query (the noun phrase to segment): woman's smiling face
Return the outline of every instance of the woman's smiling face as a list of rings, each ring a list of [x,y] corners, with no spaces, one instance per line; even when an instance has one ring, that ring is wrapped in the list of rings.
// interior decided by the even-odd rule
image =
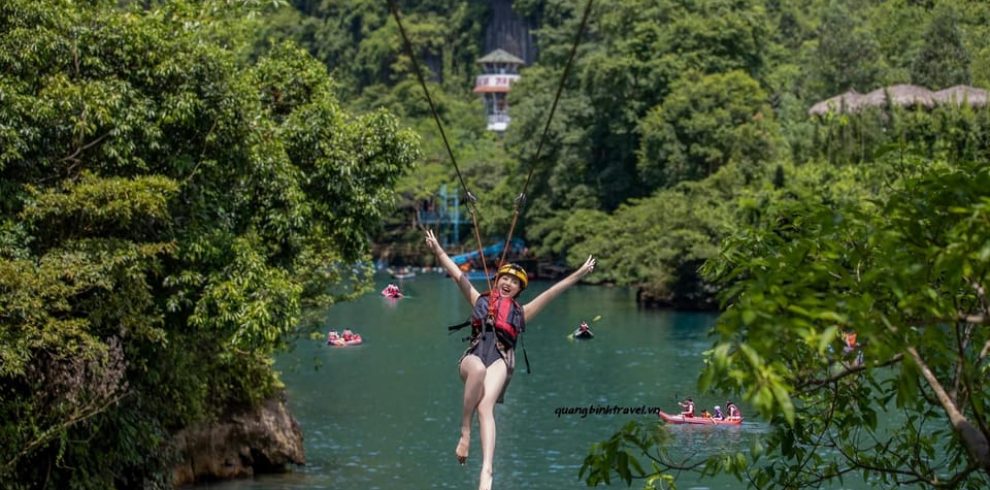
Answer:
[[[502,274],[497,279],[495,288],[502,297],[507,297],[514,298],[522,291],[521,282],[519,278],[509,274]]]

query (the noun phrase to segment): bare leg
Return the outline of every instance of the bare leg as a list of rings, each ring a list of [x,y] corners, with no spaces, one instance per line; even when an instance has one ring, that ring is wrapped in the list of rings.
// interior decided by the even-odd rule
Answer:
[[[461,435],[455,450],[455,455],[461,464],[465,464],[469,451],[472,419],[484,392],[484,382],[486,369],[480,358],[474,355],[467,355],[460,363],[460,375],[464,383],[464,392],[461,428]]]
[[[478,490],[488,490],[492,489],[493,471],[493,461],[495,445],[496,432],[494,416],[494,406],[501,392],[507,377],[507,369],[504,361],[500,359],[488,367],[484,380],[484,394],[478,406],[478,414],[482,453],[482,463]]]

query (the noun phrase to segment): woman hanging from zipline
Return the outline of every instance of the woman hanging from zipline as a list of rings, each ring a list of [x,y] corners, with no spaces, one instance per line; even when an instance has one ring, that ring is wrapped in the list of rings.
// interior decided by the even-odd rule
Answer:
[[[516,342],[525,329],[525,324],[544,308],[549,302],[593,270],[597,260],[592,256],[577,270],[521,307],[515,300],[528,284],[528,276],[523,268],[514,264],[506,264],[498,269],[493,290],[487,293],[479,293],[440,245],[433,232],[429,230],[425,234],[426,243],[473,308],[470,324],[472,329],[469,346],[459,361],[459,372],[464,384],[463,406],[460,438],[454,451],[458,461],[463,465],[468,457],[473,414],[477,412],[481,437],[482,461],[478,490],[492,489],[495,437],[494,404],[503,401],[504,393],[514,371]]]

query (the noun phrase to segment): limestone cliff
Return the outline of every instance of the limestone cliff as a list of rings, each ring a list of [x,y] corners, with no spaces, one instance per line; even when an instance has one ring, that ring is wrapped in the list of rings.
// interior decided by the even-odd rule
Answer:
[[[185,429],[176,435],[173,441],[179,458],[173,472],[173,483],[176,487],[193,483],[247,477],[263,473],[284,472],[289,464],[301,465],[305,462],[302,433],[297,422],[288,411],[283,400],[275,399],[267,401],[254,410],[230,415],[217,423],[201,425]]]
[[[502,49],[524,60],[528,66],[534,63],[537,55],[537,49],[527,21],[521,17],[512,10],[512,0],[490,0],[491,15],[485,33],[485,42],[483,54],[488,53],[496,49]]]

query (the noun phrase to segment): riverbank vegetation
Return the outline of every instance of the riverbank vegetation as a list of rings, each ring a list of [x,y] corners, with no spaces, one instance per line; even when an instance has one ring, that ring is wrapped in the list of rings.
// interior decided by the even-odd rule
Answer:
[[[171,437],[177,430],[272,397],[281,386],[271,356],[313,323],[306,315],[365,292],[370,273],[367,234],[379,225],[398,179],[417,157],[418,138],[384,110],[354,116],[342,107],[325,67],[297,47],[279,44],[255,59],[249,49],[260,18],[251,3],[169,1],[153,7],[120,7],[116,1],[79,2],[11,0],[0,5],[0,439],[0,485],[4,488],[171,488]]]
[[[643,477],[647,488],[667,488],[677,470],[730,473],[754,488],[798,488],[832,486],[848,478],[862,479],[880,487],[985,488],[990,480],[986,406],[989,344],[986,285],[990,282],[990,174],[986,160],[953,162],[914,157],[881,161],[883,166],[848,167],[847,183],[858,192],[821,192],[819,185],[806,186],[804,192],[784,192],[752,209],[752,220],[723,240],[718,256],[706,262],[703,271],[708,279],[723,286],[724,309],[714,329],[715,344],[708,353],[699,388],[720,393],[741,393],[771,430],[744,453],[688,461],[672,453],[652,426],[630,425],[593,449],[581,471],[592,484]]]
[[[728,471],[757,488],[835,485],[850,473],[878,485],[983,488],[990,472],[986,415],[988,234],[986,169],[990,160],[990,121],[985,94],[943,105],[899,96],[924,91],[897,85],[912,84],[936,91],[958,86],[990,87],[990,8],[985,2],[835,1],[598,1],[539,160],[535,152],[584,2],[533,0],[512,2],[516,11],[534,27],[540,51],[537,63],[525,69],[510,95],[512,123],[503,140],[455,140],[472,187],[482,189],[483,232],[497,240],[507,227],[512,198],[530,169],[536,169],[521,231],[536,254],[575,264],[588,253],[599,254],[602,271],[597,280],[638,286],[646,295],[683,308],[719,305],[723,308],[702,386],[722,392],[741,392],[772,428],[771,436],[747,455],[692,462],[699,471]],[[401,2],[419,55],[434,69],[431,89],[447,99],[441,114],[447,127],[459,130],[477,118],[453,100],[472,100],[469,63],[481,55],[478,42],[464,46],[464,33],[479,35],[486,2]],[[361,92],[403,107],[395,110],[420,122],[427,117],[408,75],[409,63],[387,18],[369,15],[366,1],[335,3],[334,13],[361,12],[345,26],[319,4],[300,11],[326,39],[360,30],[356,52],[377,50],[376,66],[388,75],[373,81],[352,75]],[[652,429],[632,426],[595,448],[582,471],[590,484],[642,478],[650,489],[670,486],[675,468]],[[439,181],[453,182],[442,146],[428,146],[422,175],[432,179],[405,183],[407,195],[427,196]],[[813,104],[850,91],[873,94],[869,105],[808,113]],[[858,332],[864,363],[842,357],[842,333]],[[891,426],[877,420],[892,412],[904,422]],[[338,70],[355,73],[354,63],[337,63]]]

